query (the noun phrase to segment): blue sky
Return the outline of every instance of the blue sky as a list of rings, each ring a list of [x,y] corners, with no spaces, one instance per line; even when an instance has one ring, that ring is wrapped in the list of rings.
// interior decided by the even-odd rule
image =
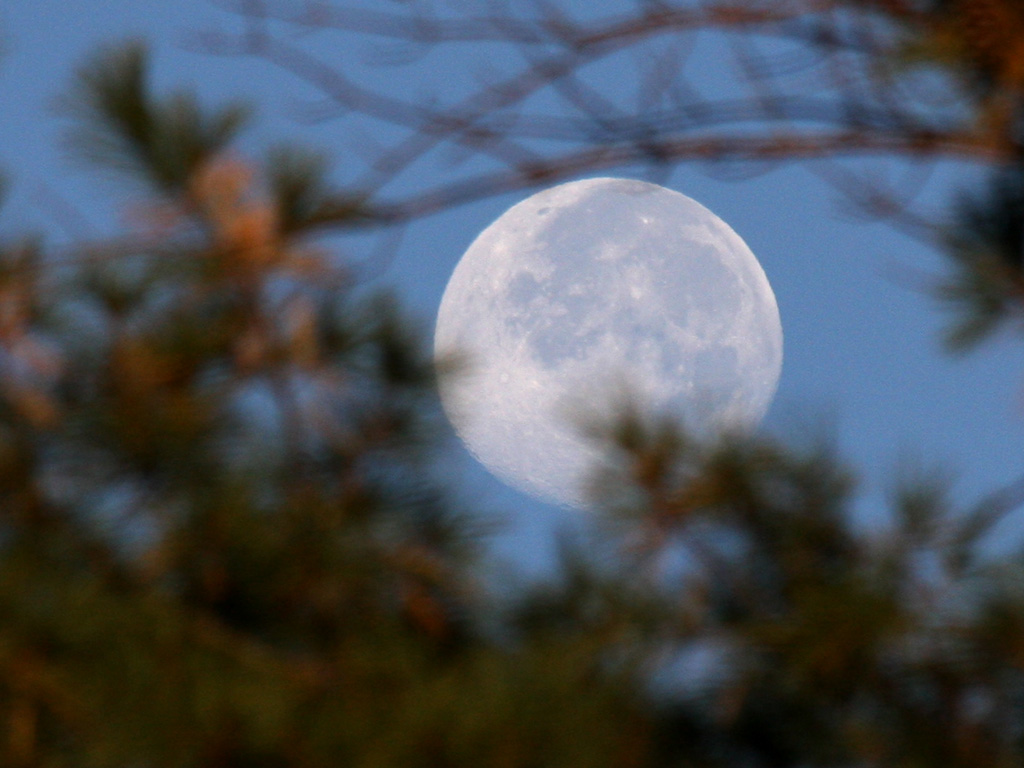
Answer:
[[[909,270],[939,271],[942,263],[932,251],[881,223],[862,223],[843,216],[839,196],[804,168],[795,165],[744,181],[719,181],[685,164],[661,182],[705,204],[739,233],[758,257],[776,293],[785,336],[784,373],[765,428],[791,437],[822,424],[830,425],[844,455],[862,476],[862,510],[867,521],[876,520],[900,459],[949,467],[959,498],[972,499],[1016,478],[1024,444],[1024,354],[1018,340],[1006,336],[961,359],[942,352],[937,338],[944,319],[931,300],[895,277]],[[117,212],[105,194],[116,189],[65,160],[59,148],[60,122],[53,117],[53,102],[81,60],[103,42],[134,35],[151,41],[156,54],[154,73],[159,84],[192,84],[211,100],[241,96],[259,107],[259,125],[242,147],[245,152],[287,137],[336,153],[343,170],[362,142],[389,139],[381,127],[325,118],[314,124],[291,119],[314,95],[283,72],[253,60],[204,56],[181,47],[185,33],[218,25],[237,28],[234,18],[203,0],[99,0],[73,4],[62,0],[5,0],[0,5],[3,57],[0,61],[0,161],[14,185],[0,221],[4,233],[42,227],[61,240],[63,226],[102,232],[117,224]],[[427,327],[432,325],[448,275],[476,234],[526,194],[490,198],[413,224],[379,284],[393,287]],[[500,543],[504,551],[528,562],[542,562],[555,528],[578,515],[546,506],[506,488],[466,456],[465,487],[486,507],[507,513],[514,525]],[[430,89],[432,80],[470,77],[477,63],[455,49],[410,76],[366,66],[358,71],[378,91]],[[338,37],[314,36],[295,41],[339,61],[368,50],[366,41],[343,45]],[[417,168],[396,181],[395,193],[417,188],[417,175],[447,173],[446,167]],[[710,50],[698,64],[701,77],[718,78],[724,65]],[[338,244],[358,257],[367,243],[355,239]],[[606,0],[607,8],[627,7],[624,0]],[[609,175],[642,175],[635,169],[624,169]],[[616,89],[615,74],[609,73],[608,88]],[[1002,532],[1014,534],[1017,521]]]

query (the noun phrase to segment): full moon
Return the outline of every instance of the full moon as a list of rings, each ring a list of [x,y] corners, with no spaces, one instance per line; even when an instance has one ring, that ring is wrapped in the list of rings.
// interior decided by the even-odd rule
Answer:
[[[599,454],[570,415],[585,408],[606,410],[625,386],[639,406],[678,416],[690,431],[708,437],[722,430],[753,429],[760,423],[775,393],[782,363],[782,331],[774,293],[759,263],[742,239],[721,219],[691,198],[655,184],[628,179],[598,178],[567,183],[539,192],[509,209],[475,239],[454,270],[441,301],[435,336],[435,357],[465,359],[465,369],[441,380],[441,397],[446,414],[469,451],[496,476],[517,489],[555,504],[583,507],[585,480]]]

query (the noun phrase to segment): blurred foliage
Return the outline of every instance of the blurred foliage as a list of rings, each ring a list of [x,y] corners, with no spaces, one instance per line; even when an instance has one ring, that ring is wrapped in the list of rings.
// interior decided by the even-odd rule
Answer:
[[[954,206],[953,217],[946,239],[946,248],[955,269],[935,289],[937,297],[951,309],[953,323],[946,336],[947,346],[956,351],[971,348],[1008,321],[1019,320],[1024,290],[1024,164],[1016,164],[996,173],[982,191],[961,194]]]
[[[1020,284],[1020,243],[1014,242],[1024,157],[1024,4],[1019,0],[669,0],[588,5],[510,0],[485,4],[486,12],[462,3],[406,2],[363,7],[329,0],[304,4],[266,0],[231,6],[239,24],[216,24],[193,38],[196,46],[213,54],[255,57],[316,95],[309,112],[380,142],[345,157],[364,187],[361,212],[372,221],[405,222],[488,196],[535,189],[616,168],[662,180],[682,164],[724,179],[748,178],[790,162],[806,163],[858,216],[886,222],[950,255],[949,275],[929,285],[954,316],[946,340],[957,351],[969,350],[1015,317]],[[457,50],[462,78],[439,75],[433,68]],[[951,174],[959,186],[967,176],[981,180],[948,199]],[[376,81],[366,75],[367,63],[378,68]],[[424,83],[424,88],[403,89],[401,82]],[[334,45],[305,45],[314,36]]]
[[[991,97],[998,91],[1010,91],[1024,89],[1024,43],[1018,33],[1024,22],[1024,7],[1016,0],[927,0],[915,3],[876,1],[862,4],[879,7],[897,19],[913,20],[917,28],[908,25],[905,34],[904,55],[909,62],[939,64],[970,86],[979,88],[982,96]]]
[[[912,67],[938,67],[956,81],[979,127],[995,137],[1005,156],[977,188],[956,194],[939,242],[952,263],[950,273],[934,287],[936,296],[953,317],[944,339],[949,349],[958,352],[969,350],[1019,315],[1024,279],[1024,132],[1024,6],[1017,0],[934,0],[921,4],[919,15],[905,27],[903,55]]]
[[[563,547],[551,575],[530,584],[494,584],[485,515],[452,490],[428,348],[391,297],[360,298],[343,264],[314,237],[323,226],[363,226],[375,215],[363,200],[334,191],[325,159],[300,148],[276,148],[262,161],[246,160],[232,148],[244,109],[207,110],[189,93],[159,99],[149,91],[144,48],[133,46],[103,52],[82,70],[72,93],[72,146],[90,160],[143,180],[148,194],[134,204],[131,231],[113,241],[79,247],[72,258],[49,253],[41,240],[5,241],[0,248],[0,764],[14,768],[283,768],[424,766],[949,767],[1024,765],[1024,551],[985,554],[985,537],[1020,501],[1005,493],[960,510],[939,475],[906,476],[893,493],[890,523],[864,531],[852,525],[856,481],[826,444],[799,446],[729,436],[714,444],[694,440],[678,426],[627,407],[590,429],[607,456],[593,478],[594,541]],[[994,318],[958,331],[953,341],[967,344],[1019,306],[1019,294],[1007,291],[1020,269],[1019,185],[1002,175],[992,194],[964,198],[954,247],[965,273],[947,298]],[[984,264],[998,272],[991,285],[973,285]]]
[[[96,56],[78,71],[76,86],[62,104],[64,111],[78,119],[68,142],[81,155],[107,168],[121,171],[133,179],[143,178],[158,189],[171,193],[180,191],[198,169],[227,146],[247,120],[248,110],[241,105],[232,105],[216,111],[204,111],[193,93],[179,92],[157,100],[148,92],[149,63],[147,49],[137,43],[116,48]]]

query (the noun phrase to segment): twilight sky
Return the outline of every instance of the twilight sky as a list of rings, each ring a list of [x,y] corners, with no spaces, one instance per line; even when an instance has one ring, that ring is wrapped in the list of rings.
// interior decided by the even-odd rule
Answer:
[[[968,501],[1017,477],[1024,443],[1024,345],[1004,337],[961,359],[941,351],[937,338],[944,319],[931,300],[900,280],[913,270],[938,271],[942,262],[927,248],[878,222],[864,223],[844,215],[839,196],[804,167],[791,166],[749,179],[722,182],[685,163],[660,182],[694,198],[725,220],[757,255],[777,295],[785,339],[782,379],[764,428],[789,437],[827,424],[862,480],[860,509],[866,521],[876,520],[900,459],[948,468],[958,497]],[[77,234],[102,234],[117,223],[115,187],[66,160],[59,149],[60,121],[53,116],[53,101],[68,84],[74,67],[100,44],[134,36],[150,41],[155,53],[154,74],[159,85],[195,85],[208,100],[242,97],[257,105],[259,120],[241,147],[249,152],[285,138],[305,142],[336,155],[341,173],[357,164],[345,161],[369,142],[387,143],[392,136],[380,125],[315,109],[318,97],[311,89],[268,64],[244,58],[207,56],[182,45],[189,32],[212,29],[239,30],[238,18],[203,0],[95,0],[71,4],[64,0],[3,0],[0,4],[0,163],[13,185],[0,219],[3,234],[45,228],[54,244]],[[409,227],[396,256],[375,284],[393,287],[431,332],[445,281],[466,248],[482,229],[529,192],[491,198],[422,220]],[[406,95],[469,77],[488,77],[483,65],[498,66],[514,53],[494,47],[481,63],[479,50],[451,49],[436,58],[405,67],[385,66],[379,42],[310,33],[292,42],[349,68],[374,93]],[[513,524],[499,542],[504,552],[531,564],[542,562],[555,530],[578,515],[544,505],[508,489],[466,456],[465,487],[487,507],[506,514]],[[710,47],[690,58],[690,75],[695,81],[720,79],[728,62]],[[415,167],[394,181],[393,193],[415,189],[422,179],[459,171],[443,165]],[[605,72],[602,82],[613,95],[630,72],[627,68]],[[366,240],[339,242],[356,257],[365,256]],[[599,175],[646,177],[643,169],[625,168]],[[632,6],[628,0],[605,0],[601,5],[612,12]],[[401,8],[400,2],[364,0],[366,7]],[[293,119],[320,111],[317,121]],[[1017,521],[1002,532],[1013,535]]]

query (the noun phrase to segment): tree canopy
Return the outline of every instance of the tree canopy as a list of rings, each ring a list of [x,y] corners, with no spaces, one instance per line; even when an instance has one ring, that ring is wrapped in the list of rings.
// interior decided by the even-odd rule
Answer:
[[[965,156],[992,169],[989,187],[953,195],[953,223],[927,232],[952,258],[948,281],[935,289],[957,312],[950,341],[968,347],[1021,310],[1020,59],[1024,12],[1011,0],[794,2],[746,5],[637,3],[628,15],[581,25],[548,4],[539,16],[428,16],[416,6],[370,13],[310,2],[295,23],[337,26],[420,46],[504,42],[526,51],[527,68],[431,111],[362,91],[260,23],[243,39],[203,37],[208,48],[256,53],[332,88],[338,101],[404,125],[410,135],[379,156],[364,184],[336,185],[327,158],[293,145],[245,156],[234,147],[250,113],[241,105],[206,106],[193,93],[154,91],[144,45],[113,45],[82,65],[63,101],[73,152],[132,183],[134,219],[119,237],[54,254],[42,238],[5,236],[0,244],[0,763],[18,768],[284,768],[416,766],[684,766],[696,768],[1015,767],[1024,763],[1024,551],[987,552],[984,537],[1022,502],[1019,482],[964,508],[954,504],[943,476],[909,475],[891,497],[891,522],[865,530],[854,525],[855,475],[826,443],[786,444],[767,437],[698,442],[678,425],[627,406],[591,428],[606,458],[593,475],[593,543],[587,551],[566,541],[551,576],[510,587],[489,579],[488,517],[451,479],[435,389],[437,370],[418,330],[393,297],[355,292],[349,265],[316,236],[325,231],[388,226],[498,189],[523,188],[616,163],[791,159],[871,152]],[[749,99],[736,104],[693,97],[671,62],[684,55],[687,35],[709,27],[735,34],[750,58],[767,34],[840,63],[847,74],[813,97],[782,91],[773,76],[751,79]],[[583,76],[589,60],[657,37],[670,41],[643,82],[643,119],[604,107]],[[407,200],[387,199],[389,177],[444,143],[486,155],[496,167],[444,178]],[[904,97],[907,79],[925,67],[959,98],[942,108]],[[544,87],[579,112],[554,121],[528,111],[526,97]],[[537,156],[534,140],[577,145]],[[274,9],[243,3],[258,22]]]

